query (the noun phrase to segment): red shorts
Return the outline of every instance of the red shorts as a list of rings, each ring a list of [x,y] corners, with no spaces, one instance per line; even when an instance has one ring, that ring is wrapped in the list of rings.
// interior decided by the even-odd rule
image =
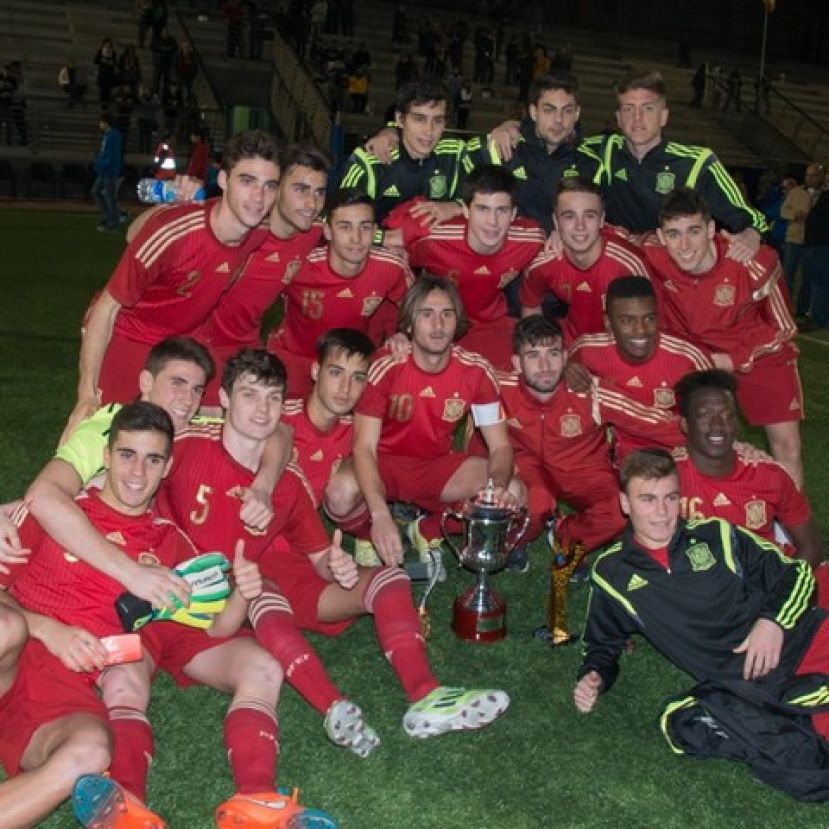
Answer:
[[[16,678],[11,688],[0,700],[0,761],[10,777],[20,772],[20,761],[37,730],[42,726],[71,715],[84,714],[95,717],[107,726],[108,722],[107,710],[97,695],[93,682],[97,674],[74,673],[67,668],[38,641],[30,639],[25,646],[18,661]]]
[[[150,623],[141,629],[142,644],[148,654],[153,661],[156,670],[161,669],[168,673],[178,685],[185,687],[198,683],[185,674],[185,667],[198,655],[242,636],[251,636],[253,631],[244,627],[231,637],[211,637],[203,630],[168,621]]]
[[[749,424],[756,426],[788,422],[794,422],[804,419],[804,399],[797,366],[797,353],[792,347],[786,347],[782,354],[760,359],[748,374],[736,373],[738,402]]]
[[[446,455],[432,459],[425,459],[387,455],[378,455],[378,470],[386,490],[386,500],[391,501],[402,501],[414,503],[431,512],[442,512],[446,505],[440,500],[440,495],[445,486],[462,464],[471,456],[461,452],[451,452]]]
[[[471,323],[469,331],[458,341],[459,345],[468,350],[479,353],[487,359],[495,368],[506,371],[512,371],[512,364],[511,360],[513,353],[512,341],[513,331],[517,321],[514,317],[506,316],[497,321],[485,323]]]
[[[287,351],[282,347],[279,339],[272,335],[268,340],[268,350],[280,359],[285,366],[287,373],[287,391],[286,398],[304,398],[313,389],[313,381],[311,377],[311,368],[315,358],[295,354]]]
[[[99,374],[98,387],[102,405],[113,402],[125,403],[136,398],[139,394],[139,374],[143,370],[151,345],[127,339],[114,333],[106,351]]]
[[[320,577],[309,558],[291,553],[284,537],[279,537],[270,551],[258,561],[263,577],[274,583],[288,601],[292,609],[297,627],[330,636],[335,636],[341,633],[353,623],[353,618],[343,620],[336,622],[324,622],[319,619],[319,602],[321,594],[331,583]]]

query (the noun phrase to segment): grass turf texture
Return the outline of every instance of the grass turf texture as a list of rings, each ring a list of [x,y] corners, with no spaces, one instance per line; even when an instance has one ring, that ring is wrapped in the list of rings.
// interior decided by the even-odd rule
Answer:
[[[504,687],[513,701],[507,716],[481,733],[453,734],[418,743],[406,737],[400,723],[407,703],[377,645],[370,621],[364,618],[337,640],[311,637],[336,681],[362,707],[384,744],[366,761],[328,743],[319,717],[286,686],[280,704],[280,785],[301,785],[303,803],[330,811],[345,829],[399,829],[487,827],[494,829],[540,829],[548,827],[829,827],[829,806],[800,804],[754,781],[742,766],[725,762],[700,762],[672,755],[656,727],[661,701],[691,686],[692,680],[669,665],[642,640],[625,660],[618,685],[588,718],[575,715],[570,696],[579,657],[578,645],[553,651],[529,637],[543,617],[547,556],[540,542],[531,549],[531,571],[525,575],[499,574],[493,584],[509,602],[509,637],[495,646],[474,646],[455,639],[448,627],[452,599],[473,580],[472,574],[450,567],[449,580],[434,591],[430,604],[434,624],[429,653],[436,673],[444,683]],[[123,247],[122,235],[97,235],[91,215],[0,211],[0,243],[4,252],[4,301],[0,309],[0,377],[5,413],[0,425],[0,499],[16,498],[47,459],[74,400],[79,323],[90,296],[104,283]],[[220,735],[227,697],[201,687],[180,691],[164,676],[154,687],[150,716],[156,730],[156,758],[150,777],[150,805],[167,818],[172,829],[210,829],[213,808],[233,791]],[[824,535],[829,527],[825,493],[829,492],[829,448],[826,429],[829,387],[825,371],[829,345],[810,339],[802,341],[801,369],[809,417],[803,429],[809,494]],[[587,588],[581,584],[572,590],[570,616],[577,628],[586,607]],[[41,825],[50,829],[76,825],[66,805]]]

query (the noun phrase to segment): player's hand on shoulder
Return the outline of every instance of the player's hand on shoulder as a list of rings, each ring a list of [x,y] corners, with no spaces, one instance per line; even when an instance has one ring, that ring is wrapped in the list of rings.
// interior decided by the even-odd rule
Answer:
[[[564,246],[560,235],[556,229],[553,229],[546,240],[543,252],[551,254],[560,260],[564,254]]]
[[[58,442],[58,446],[62,445],[70,438],[82,421],[92,416],[99,409],[100,402],[97,396],[85,398],[79,398],[74,408],[69,417]]]
[[[185,606],[189,604],[190,596],[190,588],[186,580],[169,569],[160,565],[140,564],[132,562],[130,568],[121,580],[125,588],[131,593],[141,599],[148,601],[157,609],[166,607],[171,611],[177,610],[176,597]]]
[[[755,229],[749,227],[738,233],[733,234],[726,231],[723,232],[725,237],[729,240],[729,244],[726,254],[727,257],[741,263],[747,262],[755,258],[759,250],[761,242],[761,236]]]
[[[586,394],[591,391],[593,384],[593,378],[589,370],[583,365],[575,361],[568,361],[564,369],[564,379],[567,386],[570,390],[578,394]]]
[[[494,128],[489,135],[489,143],[494,145],[502,162],[505,163],[511,160],[515,146],[517,145],[520,135],[520,123],[514,120],[509,120]]]
[[[392,358],[397,362],[402,362],[411,354],[412,348],[411,340],[403,334],[398,332],[387,339],[384,344],[385,348],[389,349]]]
[[[578,712],[584,714],[590,713],[595,707],[601,689],[602,681],[600,675],[595,671],[589,671],[575,684],[573,695],[574,704]]]
[[[204,201],[204,188],[202,180],[196,177],[185,175],[176,175],[173,181],[176,194],[176,203],[196,201]]]
[[[353,558],[342,547],[342,533],[341,529],[335,529],[332,544],[329,550],[328,565],[334,580],[339,586],[347,590],[352,589],[357,583],[359,576],[357,565]]]
[[[721,352],[716,352],[711,354],[711,358],[716,368],[731,372],[734,372],[734,364],[732,359],[728,354]]]
[[[242,503],[240,510],[240,520],[247,526],[260,531],[265,530],[273,519],[274,514],[272,502],[270,495],[255,487],[241,489],[240,496]]]
[[[462,213],[462,208],[457,202],[451,201],[444,202],[428,201],[419,201],[411,207],[409,212],[413,218],[421,220],[421,224],[431,226],[448,220]]]
[[[388,566],[399,566],[403,560],[403,547],[397,525],[390,514],[376,517],[372,521],[371,540],[382,562]]]
[[[774,461],[773,457],[760,448],[749,443],[741,441],[735,441],[733,445],[734,450],[738,452],[746,461],[753,462],[763,462]]]
[[[105,667],[107,659],[107,652],[99,638],[83,628],[65,625],[55,620],[50,619],[41,637],[43,644],[65,667],[75,672],[90,672],[96,670],[101,670]]]
[[[367,140],[364,146],[367,151],[377,157],[380,162],[387,165],[392,162],[392,154],[399,144],[399,136],[397,130],[391,127],[385,127]]]
[[[22,503],[19,499],[0,506],[0,573],[8,573],[8,569],[5,565],[21,565],[28,561],[30,550],[21,546],[18,530],[13,521],[12,516]]]
[[[776,668],[779,663],[784,637],[782,628],[770,619],[758,618],[748,635],[740,645],[734,649],[734,653],[745,653],[743,676],[745,680],[752,680],[766,675]]]
[[[233,569],[233,574],[235,586],[243,598],[248,601],[252,601],[260,596],[263,590],[264,582],[258,564],[245,558],[244,551],[245,544],[243,539],[238,539],[234,550]]]

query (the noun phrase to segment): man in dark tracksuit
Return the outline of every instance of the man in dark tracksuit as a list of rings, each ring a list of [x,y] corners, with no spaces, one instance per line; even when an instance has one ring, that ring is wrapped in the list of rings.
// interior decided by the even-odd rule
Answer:
[[[621,503],[632,524],[620,540],[596,560],[591,573],[592,589],[584,641],[585,651],[574,692],[575,707],[584,714],[592,711],[600,694],[610,689],[618,673],[618,660],[631,634],[639,632],[676,665],[703,683],[743,702],[762,697],[762,705],[749,706],[766,730],[762,710],[780,710],[784,718],[794,711],[812,715],[808,733],[818,745],[829,776],[829,757],[825,743],[814,735],[829,736],[829,713],[820,713],[829,698],[829,627],[825,612],[814,608],[814,581],[808,562],[786,558],[776,546],[720,519],[684,522],[679,519],[680,499],[678,476],[670,454],[656,449],[635,451],[623,462]],[[662,722],[673,749],[681,753],[683,732],[674,740],[669,723]],[[728,728],[707,710],[710,725],[726,734]],[[739,734],[750,750],[754,734]],[[694,725],[698,726],[706,714],[699,712]],[[718,756],[735,756],[728,747]],[[675,710],[670,705],[663,720]],[[797,696],[788,691],[797,685]],[[732,744],[738,735],[728,734]]]

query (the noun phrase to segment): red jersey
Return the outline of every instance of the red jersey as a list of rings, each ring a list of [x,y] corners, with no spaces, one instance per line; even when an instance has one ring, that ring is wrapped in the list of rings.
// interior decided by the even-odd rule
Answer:
[[[239,517],[241,490],[250,486],[255,476],[252,472],[233,459],[222,444],[222,424],[216,423],[202,426],[192,426],[177,435],[174,445],[174,463],[158,494],[158,510],[186,528],[200,551],[220,550],[232,560],[236,543],[241,537],[245,542],[245,557],[257,562],[279,536],[284,536],[293,555],[304,556],[324,551],[331,544],[313,504],[313,497],[307,482],[299,469],[291,464],[286,468],[273,492],[274,517],[266,530],[261,531],[243,525]]]
[[[476,426],[492,425],[503,420],[497,381],[491,365],[481,356],[454,344],[448,363],[439,373],[425,372],[416,365],[411,354],[403,361],[396,361],[384,348],[369,369],[367,385],[357,408],[357,414],[382,419],[382,430],[377,452],[390,455],[426,459],[444,456],[452,451],[453,435],[458,422],[471,410]]]
[[[426,235],[408,247],[410,263],[413,268],[423,268],[430,273],[452,279],[457,285],[465,310],[472,324],[497,321],[507,315],[507,305],[502,289],[516,278],[529,264],[543,247],[546,237],[537,223],[525,218],[515,218],[500,250],[490,254],[478,254],[467,243],[467,221],[463,218],[455,218],[431,227]]]
[[[215,307],[223,294],[237,278],[250,253],[259,247],[265,237],[265,229],[256,229],[247,234],[238,246],[225,245],[216,238],[210,225],[210,216],[221,205],[218,199],[201,204],[188,204],[166,208],[150,218],[125,251],[106,287],[115,300],[122,306],[116,318],[114,332],[130,340],[153,345],[166,337],[193,333]]]
[[[808,502],[784,467],[773,460],[749,460],[738,451],[734,468],[731,474],[721,477],[702,475],[684,449],[674,453],[679,474],[683,517],[694,519],[716,517],[744,527],[775,543],[774,520],[778,521],[785,527],[796,527],[808,520],[811,515],[811,510]]]
[[[328,247],[322,247],[312,252],[302,266],[288,280],[284,289],[285,311],[280,329],[271,339],[269,344],[290,353],[312,358],[316,357],[316,344],[320,336],[332,328],[346,327],[368,332],[370,320],[384,299],[396,305],[400,302],[412,280],[408,265],[395,254],[380,248],[372,248],[364,267],[355,277],[345,277],[334,272],[328,262]]]
[[[208,344],[221,347],[258,347],[261,341],[260,331],[264,315],[281,294],[312,249],[318,244],[322,236],[322,225],[316,222],[308,231],[296,233],[289,238],[283,240],[270,232],[262,245],[249,259],[241,276],[221,299],[218,305],[196,334],[197,338]]]
[[[100,637],[122,633],[122,627],[115,609],[115,600],[126,590],[122,584],[70,554],[49,536],[27,510],[21,508],[15,517],[19,527],[21,543],[32,550],[28,564],[9,567],[10,573],[0,575],[0,584],[10,586],[10,593],[28,610],[53,618],[64,624],[81,627]],[[161,564],[169,568],[197,554],[192,542],[175,524],[149,511],[140,516],[128,516],[115,510],[100,500],[97,490],[88,490],[76,499],[77,504],[98,531],[133,560],[146,564]]]
[[[673,261],[655,235],[648,236],[642,249],[654,273],[656,286],[660,289],[660,305],[666,330],[712,352],[721,352],[730,356],[737,371],[749,372],[755,361],[765,356],[795,348],[792,341],[797,331],[778,283],[782,271],[776,251],[762,244],[756,258],[746,263],[740,263],[725,256],[729,242],[721,233],[715,237],[716,263],[710,271],[699,275],[685,273]]]
[[[282,419],[293,428],[293,462],[301,468],[307,479],[313,493],[315,506],[320,506],[328,482],[343,460],[351,455],[353,442],[353,416],[341,416],[330,431],[324,432],[318,429],[311,421],[307,413],[307,401],[295,398],[286,401],[283,407]]]
[[[611,281],[621,276],[634,275],[650,278],[649,269],[641,254],[633,245],[616,235],[608,236],[602,234],[602,252],[597,261],[589,268],[583,269],[572,262],[565,254],[541,253],[530,265],[520,289],[519,300],[522,305],[531,307],[540,306],[546,293],[551,292],[560,300],[568,304],[568,312],[562,323],[566,343],[583,334],[599,333],[605,331],[603,318],[607,289]]]
[[[532,394],[518,372],[498,374],[510,439],[514,449],[519,471],[521,455],[525,453],[543,462],[558,476],[570,474],[592,474],[599,467],[609,465],[609,448],[604,427],[608,424],[621,425],[651,434],[653,439],[672,448],[682,442],[677,419],[664,412],[626,400],[612,388],[596,382],[590,394],[577,394],[560,383],[549,400],[541,401]]]

